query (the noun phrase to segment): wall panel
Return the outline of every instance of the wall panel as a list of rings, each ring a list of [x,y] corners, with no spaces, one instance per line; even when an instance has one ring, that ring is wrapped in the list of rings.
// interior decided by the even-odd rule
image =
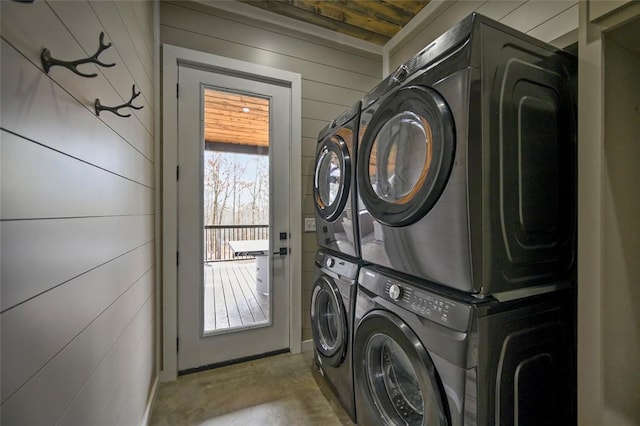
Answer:
[[[255,48],[221,39],[213,38],[184,29],[178,29],[161,25],[161,38],[164,43],[245,61],[269,66],[279,69],[300,73],[306,79],[358,90],[366,92],[380,80],[354,71],[345,70],[275,52]]]
[[[87,1],[77,1],[72,3],[66,2],[53,2],[49,4],[56,15],[62,19],[68,29],[82,46],[84,50],[90,54],[94,53],[98,46],[97,31],[105,31],[105,41],[110,42],[114,29],[104,27]],[[126,64],[137,59],[133,56],[123,57],[114,45],[100,54],[100,59],[106,63],[115,63],[116,67],[100,68],[101,71],[113,86],[124,102],[130,100],[132,75]],[[147,97],[149,88],[145,87],[145,92],[135,99],[134,105],[145,107],[140,110],[133,109],[129,111],[140,120],[149,134],[154,135],[153,120],[154,106],[149,104]],[[131,53],[125,50],[121,54]],[[136,88],[142,92],[141,88]]]
[[[0,148],[2,152],[1,165],[2,179],[0,183],[0,190],[4,196],[14,202],[1,204],[1,216],[4,220],[36,218],[66,218],[76,216],[95,216],[102,215],[113,216],[146,214],[153,209],[153,189],[110,172],[12,134],[2,130],[0,134]],[[22,162],[23,158],[31,158],[30,162]],[[63,169],[67,173],[58,173]]]
[[[95,413],[101,413],[112,408],[108,404],[114,394],[131,395],[145,395],[144,391],[130,391],[136,387],[149,386],[150,375],[149,366],[153,365],[151,359],[147,359],[150,355],[146,348],[152,344],[153,323],[152,319],[153,311],[151,298],[145,305],[141,313],[139,321],[135,321],[106,357],[96,370],[87,384],[64,413],[60,420],[60,425],[77,425],[88,424],[94,419]],[[144,407],[145,401],[134,401],[131,405],[132,409],[137,407],[136,413],[141,417],[140,406]],[[123,375],[136,382],[126,387],[123,386]],[[141,424],[141,418],[137,422],[131,421],[124,421],[119,424]],[[125,368],[129,363],[133,366],[130,370]],[[119,413],[114,408],[113,413]],[[100,424],[99,420],[95,423]]]
[[[310,99],[318,101],[341,105],[346,109],[362,98],[366,91],[361,91],[330,84],[318,82],[303,78],[302,83],[302,95],[303,99]],[[374,88],[373,84],[369,89]]]
[[[0,2],[1,106],[0,260],[2,304],[0,308],[2,372],[0,418],[1,424],[95,424],[116,393],[125,395],[127,403],[120,406],[114,420],[140,424],[156,373],[153,338],[155,327],[155,257],[154,218],[155,164],[153,66],[156,49],[153,37],[153,4],[148,2],[80,1]],[[84,64],[79,70],[98,73],[95,78],[80,77],[63,68],[54,66],[46,75],[39,56],[44,46],[50,49],[53,57],[63,60],[83,59],[97,52],[100,31],[113,46],[102,53],[100,60],[117,63],[115,67],[105,68]],[[127,119],[106,112],[96,117],[93,104],[98,97],[104,105],[118,105],[129,99],[133,83],[143,93],[133,104],[145,106]],[[121,380],[130,376],[135,383]]]
[[[114,2],[110,1],[91,1],[90,6],[101,23],[103,27],[108,31],[108,34],[115,47],[123,58],[131,58],[125,64],[126,67],[133,76],[138,86],[148,100],[152,99],[153,89],[153,82],[152,75],[147,74],[145,66],[142,59],[137,54],[135,46],[128,34],[127,28],[120,16]],[[148,102],[153,105],[152,101]]]
[[[2,349],[2,403],[10,396],[69,342],[83,330],[100,314],[119,298],[144,275],[147,274],[153,263],[152,244],[147,244],[81,276],[27,303],[18,306],[4,313],[2,317],[3,344]]]
[[[65,87],[58,84],[27,60],[15,49],[3,40],[0,46],[2,69],[1,81],[2,93],[1,103],[2,113],[2,128],[39,143],[150,187],[154,185],[153,161],[138,150],[139,143],[126,140],[112,130],[86,107],[88,99],[81,104],[67,92]]]
[[[41,68],[40,52],[43,47],[49,48],[53,57],[68,60],[85,58],[95,53],[101,27],[81,31],[77,34],[70,32],[63,21],[59,20],[50,6],[44,2],[33,3],[29,14],[19,13],[22,9],[20,4],[10,2],[2,7],[2,37],[16,48],[37,67]],[[84,72],[99,74],[94,78],[82,78],[62,67],[57,66],[50,69],[49,76],[63,87],[89,110],[93,113],[95,99],[100,98],[102,105],[119,105],[129,99],[130,93],[123,99],[104,75],[111,69],[90,65],[78,66]],[[148,158],[153,160],[153,137],[137,118],[126,120],[109,113],[104,113],[98,118],[128,141]],[[68,18],[73,20],[92,21],[84,16],[84,12],[90,12],[89,8],[80,8]],[[75,40],[81,37],[85,39],[89,37],[87,44],[92,46],[86,51]],[[121,89],[126,93],[131,90],[131,86],[135,81],[130,78],[127,86]],[[73,24],[72,28],[81,30],[81,25]]]
[[[153,274],[151,270],[147,275],[139,281],[122,297],[73,340],[43,368],[6,401],[2,404],[2,424],[48,424],[53,419],[59,419],[83,388],[99,366],[120,341],[127,338],[127,332],[136,328],[138,322],[148,323],[150,315],[148,311],[153,305]],[[38,409],[33,408],[34,401],[38,401]],[[135,374],[134,370],[129,370],[129,374]]]
[[[153,240],[153,220],[148,214],[143,216],[123,216],[89,217],[66,219],[55,219],[4,221],[0,223],[2,248],[9,248],[2,251],[1,272],[2,312],[33,297],[37,296],[117,257]]]

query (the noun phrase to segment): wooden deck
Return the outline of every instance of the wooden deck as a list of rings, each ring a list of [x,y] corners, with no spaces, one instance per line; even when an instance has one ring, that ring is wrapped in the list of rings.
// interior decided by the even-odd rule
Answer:
[[[209,332],[241,327],[246,327],[269,321],[269,297],[259,293],[256,289],[256,260],[244,260],[242,261],[214,262],[206,264],[204,268],[205,287],[204,296],[204,326],[205,332]]]

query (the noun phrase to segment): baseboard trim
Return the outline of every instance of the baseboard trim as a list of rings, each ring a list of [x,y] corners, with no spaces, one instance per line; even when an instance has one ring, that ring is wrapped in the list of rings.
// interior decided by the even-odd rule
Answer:
[[[148,426],[150,419],[153,407],[155,403],[158,388],[159,384],[159,378],[157,375],[153,384],[151,390],[146,406],[143,418],[141,424],[143,426]]]
[[[302,341],[301,346],[301,348],[302,352],[311,351],[313,350],[314,346],[313,340],[311,339],[309,340]]]

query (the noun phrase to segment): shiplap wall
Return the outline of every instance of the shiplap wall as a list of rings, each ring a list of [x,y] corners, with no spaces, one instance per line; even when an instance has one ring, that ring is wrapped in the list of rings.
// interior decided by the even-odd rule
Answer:
[[[557,0],[551,1],[529,0],[491,0],[487,1],[471,0],[443,1],[441,6],[425,20],[413,34],[405,38],[389,51],[389,72],[393,70],[412,57],[441,34],[473,12],[477,12],[530,35],[545,42],[552,42],[576,30],[578,25],[578,0]],[[577,33],[572,40],[568,40],[565,45],[577,41]]]
[[[313,165],[318,132],[329,122],[358,100],[381,79],[381,56],[358,51],[288,29],[242,17],[192,2],[161,2],[161,42],[302,74],[302,185],[303,217],[313,217],[312,186]],[[303,340],[311,339],[309,307],[316,242],[314,233],[304,233],[303,238],[302,277],[302,298]]]
[[[1,122],[0,126],[1,174],[0,236],[1,240],[1,423],[8,425],[47,424],[141,424],[156,372],[154,361],[154,99],[153,95],[154,3],[141,1],[40,1],[30,4],[1,1]],[[96,53],[100,31],[113,46],[99,55],[102,62],[118,64],[110,69],[82,64],[81,71],[99,73],[96,78],[82,78],[61,67],[53,67],[48,75],[41,69],[40,52],[46,46],[55,58],[73,61]],[[92,105],[97,97],[105,105],[121,104],[129,100],[133,83],[143,93],[133,102],[145,108],[124,119],[105,112],[96,118]]]
[[[640,300],[640,232],[640,202],[637,185],[640,179],[640,137],[640,76],[638,72],[640,65],[640,48],[638,40],[640,21],[640,17],[635,21],[607,34],[604,43],[604,130],[603,156],[602,237],[602,265],[603,271],[601,304],[602,308],[602,346],[604,381],[605,425],[631,425],[640,422],[640,318],[638,311]]]

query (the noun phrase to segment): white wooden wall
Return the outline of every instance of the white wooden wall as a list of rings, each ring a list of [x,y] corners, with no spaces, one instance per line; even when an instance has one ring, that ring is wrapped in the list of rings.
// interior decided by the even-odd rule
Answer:
[[[141,424],[156,369],[154,363],[154,176],[153,3],[138,1],[39,1],[31,5],[1,1],[1,189],[0,227],[1,237],[1,423],[8,425],[47,424]],[[118,64],[112,68],[98,68],[93,65],[81,65],[83,72],[98,72],[97,78],[83,78],[57,66],[45,75],[40,60],[40,51],[47,46],[55,58],[72,60],[90,56],[97,50],[100,31],[114,46],[100,54],[101,61]],[[96,97],[106,106],[127,102],[133,83],[143,93],[133,102],[145,108],[124,119],[105,112],[97,118],[92,109]]]
[[[640,64],[640,15],[636,20],[606,34],[604,40],[604,136],[602,155],[603,178],[602,185],[602,291],[601,295],[602,323],[602,346],[604,381],[605,425],[631,425],[640,423],[640,318],[638,311],[640,300],[640,249],[640,198],[638,194],[638,183],[640,179],[640,75],[638,71]],[[588,309],[583,310],[588,316]]]
[[[379,82],[381,77],[381,56],[358,51],[288,29],[257,21],[191,2],[161,2],[161,42],[187,48],[268,66],[302,74],[302,181],[303,217],[313,217],[312,186],[313,165],[318,132],[329,122],[358,100]],[[311,339],[309,306],[314,255],[317,248],[314,233],[305,233],[303,237],[302,284],[302,296],[303,340]]]
[[[439,7],[434,7],[434,12],[428,15],[413,33],[399,40],[392,40],[389,45],[384,49],[388,51],[388,73],[412,57],[433,40],[473,12],[477,12],[548,43],[556,41],[563,47],[577,41],[577,33],[573,33],[573,38],[569,37],[565,43],[563,37],[577,30],[578,22],[578,0],[445,0],[433,0],[435,6],[437,2]]]

